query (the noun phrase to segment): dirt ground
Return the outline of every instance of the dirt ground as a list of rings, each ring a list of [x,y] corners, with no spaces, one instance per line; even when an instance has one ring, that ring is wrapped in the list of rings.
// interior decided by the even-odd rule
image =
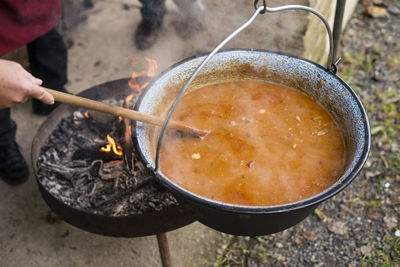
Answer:
[[[362,264],[369,266],[395,266],[399,263],[400,241],[399,216],[400,190],[399,164],[399,76],[400,60],[399,51],[400,7],[396,0],[385,0],[380,6],[387,10],[387,17],[374,19],[364,14],[360,5],[343,37],[341,55],[345,58],[340,66],[338,75],[348,82],[359,94],[368,110],[374,135],[371,155],[362,173],[350,187],[333,199],[321,205],[315,213],[298,225],[284,232],[269,236],[255,238],[230,236],[217,232],[198,223],[168,233],[172,258],[174,266],[324,266],[328,265],[355,266]],[[142,63],[145,56],[157,59],[159,63],[158,72],[186,57],[211,50],[226,36],[249,18],[253,11],[252,1],[202,0],[206,12],[202,12],[205,30],[185,39],[173,27],[175,21],[181,19],[179,9],[170,1],[162,35],[156,46],[146,51],[136,51],[133,42],[133,33],[140,19],[137,1],[115,1],[101,0],[94,1],[94,6],[85,8],[86,1],[72,1],[73,5],[67,6],[63,30],[69,49],[69,82],[66,88],[71,92],[76,93],[101,83],[130,76],[133,71],[142,71],[146,64],[131,65],[132,57]],[[31,173],[30,180],[22,186],[10,187],[2,183],[0,189],[2,200],[0,207],[0,266],[161,266],[155,237],[131,238],[114,238],[92,234],[76,228],[54,217],[42,199]],[[299,55],[301,46],[296,39],[304,29],[301,23],[305,17],[279,15],[256,20],[256,25],[234,40],[228,47],[263,48],[282,51]],[[26,159],[30,159],[30,147],[34,134],[45,118],[31,114],[31,102],[13,108],[12,115],[18,122],[17,140]],[[282,36],[281,32],[267,27],[274,23],[288,28],[291,34]],[[306,1],[284,1],[300,4]]]

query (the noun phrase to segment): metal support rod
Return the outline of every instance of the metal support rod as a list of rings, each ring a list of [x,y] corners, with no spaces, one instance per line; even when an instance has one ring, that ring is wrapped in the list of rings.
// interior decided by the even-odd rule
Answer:
[[[163,267],[172,267],[171,259],[170,254],[168,243],[168,241],[166,233],[161,233],[156,235],[160,254],[160,256],[162,264]]]
[[[333,54],[333,58],[337,58],[338,51],[340,43],[340,40],[342,32],[343,20],[346,3],[346,0],[337,0],[335,15],[334,22],[333,31],[334,49]]]

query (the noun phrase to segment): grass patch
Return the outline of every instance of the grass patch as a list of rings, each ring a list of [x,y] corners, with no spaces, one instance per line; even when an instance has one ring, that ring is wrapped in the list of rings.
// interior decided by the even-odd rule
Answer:
[[[362,262],[361,266],[366,267],[374,266],[391,267],[399,266],[400,262],[400,237],[385,236],[382,247],[375,243],[370,245],[374,248],[370,255],[366,255],[362,258]]]

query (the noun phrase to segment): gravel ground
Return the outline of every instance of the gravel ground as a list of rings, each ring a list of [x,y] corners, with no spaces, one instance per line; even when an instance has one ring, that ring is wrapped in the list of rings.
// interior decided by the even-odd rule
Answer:
[[[343,59],[339,66],[338,75],[356,91],[364,104],[370,120],[372,136],[372,145],[369,158],[362,171],[353,183],[342,192],[319,206],[317,210],[301,223],[285,231],[268,236],[250,237],[226,236],[226,242],[219,250],[219,261],[214,265],[222,266],[400,266],[400,228],[399,224],[400,206],[400,153],[399,149],[400,127],[400,1],[392,0],[365,0],[360,2],[342,37],[341,55]]]

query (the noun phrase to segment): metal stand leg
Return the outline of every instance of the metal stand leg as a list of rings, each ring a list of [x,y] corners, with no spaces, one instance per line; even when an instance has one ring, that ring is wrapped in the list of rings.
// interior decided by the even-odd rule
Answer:
[[[333,55],[333,59],[336,60],[340,42],[340,39],[342,31],[343,19],[346,2],[346,0],[337,0],[334,23],[333,32],[334,48]]]
[[[168,244],[168,240],[165,232],[160,234],[157,234],[157,238],[160,255],[161,260],[162,264],[163,267],[172,267],[170,253]]]

